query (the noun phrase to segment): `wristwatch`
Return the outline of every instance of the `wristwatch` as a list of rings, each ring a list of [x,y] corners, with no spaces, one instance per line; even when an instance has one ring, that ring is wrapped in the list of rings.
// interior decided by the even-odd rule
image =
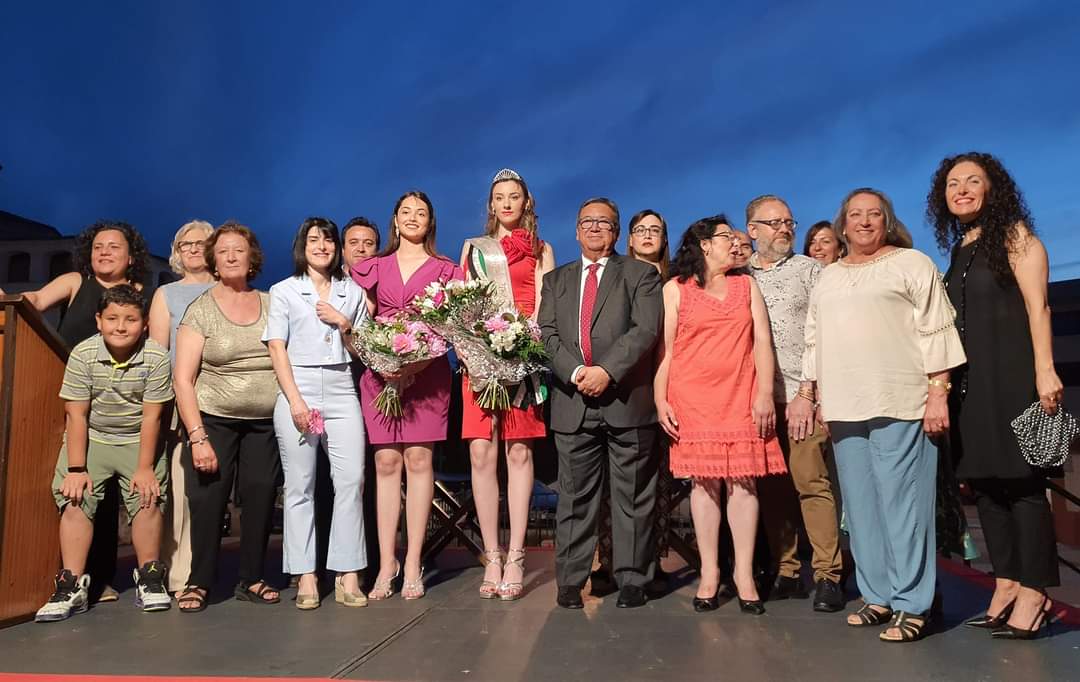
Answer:
[[[87,469],[86,466],[68,466],[67,470],[69,474],[80,473],[87,473]]]

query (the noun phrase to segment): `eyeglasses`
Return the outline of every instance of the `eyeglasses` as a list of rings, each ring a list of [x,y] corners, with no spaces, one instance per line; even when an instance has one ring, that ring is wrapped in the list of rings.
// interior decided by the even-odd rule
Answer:
[[[751,220],[750,222],[756,223],[768,226],[773,230],[777,230],[782,226],[786,227],[794,231],[798,225],[797,221],[790,219],[774,219],[772,220]]]
[[[615,223],[608,219],[602,218],[585,217],[578,221],[578,227],[583,231],[588,232],[592,231],[605,232],[612,232],[615,228]]]
[[[178,251],[183,252],[191,250],[203,250],[205,246],[205,241],[200,240],[198,241],[182,241],[177,244]]]
[[[711,235],[710,239],[718,238],[722,238],[729,242],[733,242],[736,238],[734,232],[718,232],[712,235]]]
[[[638,236],[660,237],[663,233],[663,229],[661,227],[653,226],[646,226],[640,225],[635,227],[631,231],[632,234]]]

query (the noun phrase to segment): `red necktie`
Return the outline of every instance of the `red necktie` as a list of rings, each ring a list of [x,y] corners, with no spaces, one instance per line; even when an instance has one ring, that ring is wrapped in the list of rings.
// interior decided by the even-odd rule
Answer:
[[[585,366],[592,366],[591,327],[591,319],[597,295],[598,285],[598,279],[597,272],[600,267],[600,263],[593,263],[587,267],[588,272],[582,297],[580,312],[580,343]]]

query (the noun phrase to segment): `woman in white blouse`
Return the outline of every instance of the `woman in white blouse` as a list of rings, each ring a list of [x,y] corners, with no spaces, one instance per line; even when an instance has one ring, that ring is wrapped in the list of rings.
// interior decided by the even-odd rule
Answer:
[[[949,427],[947,400],[950,370],[966,360],[954,322],[954,314],[935,264],[925,255],[911,248],[910,234],[896,217],[889,199],[880,191],[864,188],[847,195],[833,224],[849,251],[835,266],[824,269],[811,296],[805,332],[804,376],[817,384],[821,415],[831,433],[863,605],[846,619],[850,626],[888,626],[879,636],[884,641],[905,642],[921,638],[933,599],[936,574],[935,510],[937,447],[932,439],[946,433]]]
[[[367,567],[361,498],[364,464],[364,424],[350,367],[352,330],[367,314],[365,292],[341,271],[342,249],[337,227],[331,220],[310,217],[302,223],[293,243],[294,275],[270,288],[270,313],[263,341],[267,343],[281,390],[273,414],[285,480],[283,571],[300,577],[295,605],[302,610],[318,608],[320,602],[317,582],[314,501],[317,450],[321,441],[327,451],[335,493],[326,567],[336,572],[335,599],[346,606],[366,606],[367,599],[360,589],[357,572]],[[310,418],[316,409],[324,421],[324,434],[314,433]]]

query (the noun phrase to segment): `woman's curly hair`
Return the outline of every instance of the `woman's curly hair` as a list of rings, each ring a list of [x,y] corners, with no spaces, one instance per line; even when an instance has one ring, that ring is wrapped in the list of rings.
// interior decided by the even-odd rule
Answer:
[[[95,237],[102,231],[113,230],[120,232],[124,237],[128,245],[131,262],[126,271],[126,279],[133,284],[146,285],[149,271],[149,254],[145,241],[139,232],[130,224],[120,221],[109,221],[103,220],[95,223],[85,229],[76,237],[73,252],[74,268],[85,278],[93,277],[92,262],[92,250]]]
[[[982,229],[979,239],[984,249],[990,269],[998,283],[1005,285],[1016,281],[1009,262],[1009,253],[1020,237],[1018,227],[1022,222],[1031,233],[1035,232],[1034,224],[1023,196],[1012,177],[1000,160],[988,153],[969,152],[943,159],[933,177],[927,200],[926,218],[933,227],[938,245],[942,252],[948,252],[960,242],[967,228],[949,211],[946,200],[946,186],[948,173],[958,164],[967,161],[975,163],[986,173],[989,182],[983,207],[974,224]]]

